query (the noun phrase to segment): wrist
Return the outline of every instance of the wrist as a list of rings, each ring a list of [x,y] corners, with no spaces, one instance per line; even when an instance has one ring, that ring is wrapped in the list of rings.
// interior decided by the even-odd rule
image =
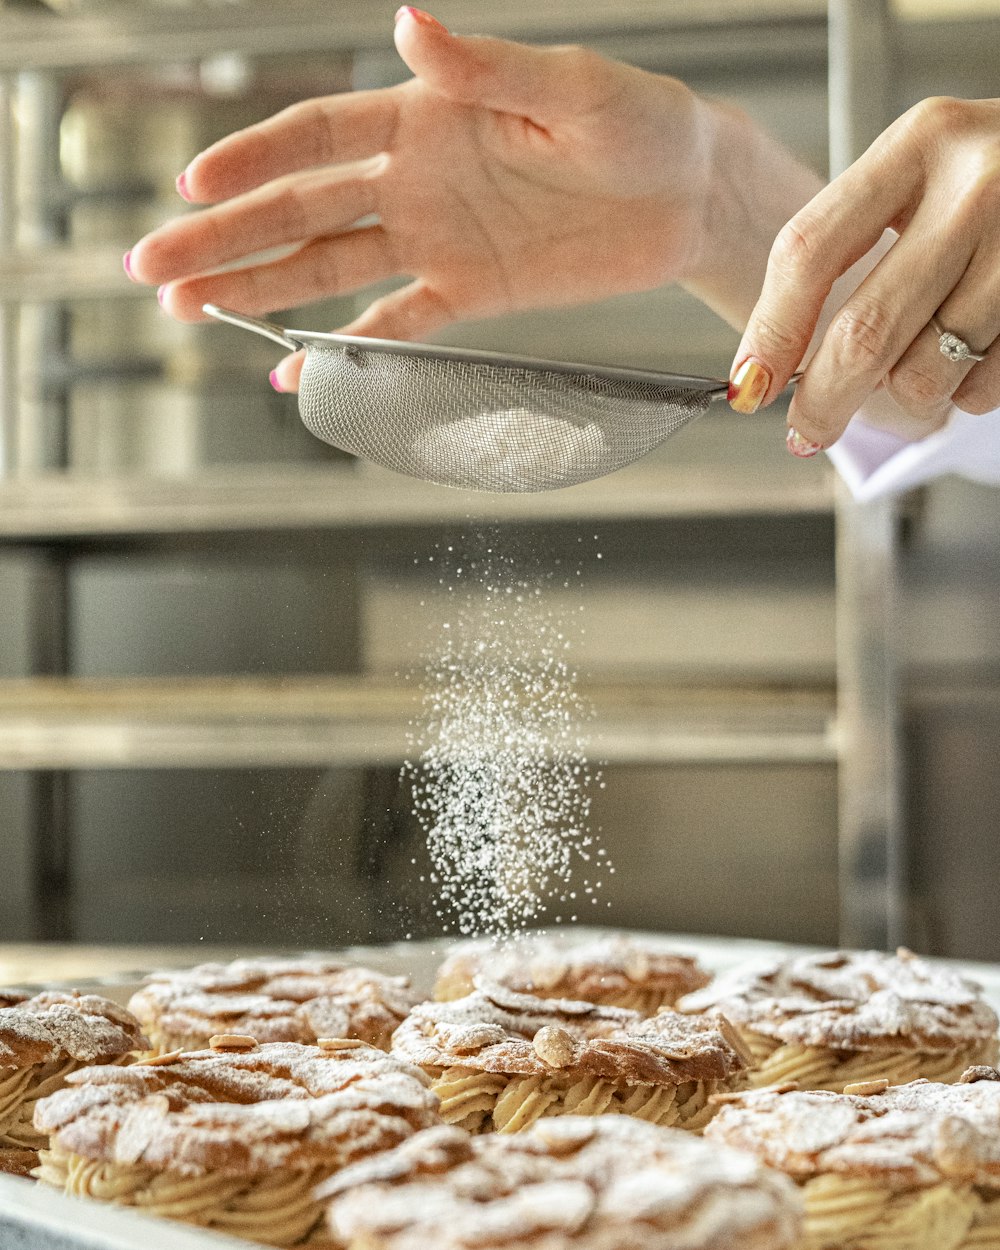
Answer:
[[[709,154],[698,211],[701,224],[700,240],[688,271],[681,277],[681,284],[737,328],[743,328],[759,297],[773,240],[784,224],[823,187],[823,180],[794,157],[791,152],[763,130],[742,110],[725,102],[699,97],[701,121]]]

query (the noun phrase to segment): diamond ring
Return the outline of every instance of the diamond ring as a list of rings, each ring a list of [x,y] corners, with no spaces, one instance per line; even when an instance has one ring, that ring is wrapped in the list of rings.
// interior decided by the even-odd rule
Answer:
[[[931,318],[930,324],[939,337],[938,341],[940,353],[952,361],[958,363],[970,360],[978,362],[986,359],[985,355],[974,352],[964,340],[956,335],[943,329],[935,318]]]

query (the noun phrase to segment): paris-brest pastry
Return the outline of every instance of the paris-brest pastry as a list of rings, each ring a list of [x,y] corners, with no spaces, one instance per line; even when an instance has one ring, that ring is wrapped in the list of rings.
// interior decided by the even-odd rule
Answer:
[[[1000,1076],[994,1068],[972,1068],[955,1084],[920,1081],[889,1087],[884,1080],[849,1086],[846,1093],[775,1088],[729,1096],[705,1132],[713,1142],[751,1152],[764,1164],[782,1171],[798,1185],[805,1206],[805,1227],[801,1250],[998,1250],[1000,1246]]]
[[[895,956],[877,952],[835,952],[794,957],[762,971],[737,974],[679,1001],[680,1011],[721,1010],[739,1031],[754,1058],[751,1085],[764,1086],[794,1081],[806,1089],[842,1090],[848,1084],[883,1078],[896,1085],[921,1077],[946,1082],[954,1081],[970,1066],[995,1062],[997,1055],[997,1015],[982,997],[980,987],[949,967],[934,965],[902,949]]]
[[[320,1190],[332,1199],[328,1213],[329,1244],[335,1250],[785,1250],[797,1247],[801,1221],[794,1186],[747,1154],[705,1142],[694,1134],[661,1128],[625,1116],[567,1117],[539,1120],[529,1131],[509,1137],[494,1134],[472,1137],[454,1128],[430,1129],[385,1155],[344,1171]]]
[[[155,973],[131,999],[129,1006],[142,1023],[156,1053],[205,1047],[212,1036],[228,1033],[248,1034],[261,1042],[290,1041],[309,1043],[320,1037],[352,1037],[386,1050],[392,1033],[418,999],[410,989],[408,979],[326,958],[240,959],[227,964],[207,963],[186,970]]]
[[[0,1171],[27,1174],[38,1162],[38,1150],[47,1144],[47,1135],[32,1124],[36,1101],[61,1088],[70,1074],[85,1065],[117,1064],[148,1045],[137,1020],[123,1008],[100,996],[50,992],[31,997],[17,992],[0,990]]]
[[[747,1055],[734,1029],[719,1017],[689,1018],[667,1010],[650,1019],[625,1009],[569,1000],[542,999],[483,984],[463,999],[419,1004],[394,1034],[392,1052],[426,1070],[441,1101],[442,1119],[473,1132],[518,1132],[543,1116],[623,1114],[665,1125],[699,1130],[714,1111],[708,1100],[713,1093],[743,1087]]]
[[[590,938],[582,941],[547,935],[531,936],[499,947],[488,941],[467,942],[456,948],[438,970],[434,997],[443,1001],[465,996],[475,988],[476,977],[486,976],[489,981],[515,991],[540,997],[578,1000],[623,1007],[650,1016],[663,1006],[672,1006],[681,996],[707,985],[711,977],[693,957],[664,949],[653,941],[617,936]]]
[[[354,1039],[334,1039],[312,1046],[290,1043],[256,1044],[252,1038],[233,1036],[213,1039],[213,1046],[203,1051],[153,1057],[125,1068],[88,1068],[69,1075],[67,1087],[40,1102],[35,1114],[37,1128],[51,1136],[35,1176],[67,1193],[115,1203],[278,1246],[296,1245],[308,1238],[321,1218],[323,1208],[312,1193],[316,1185],[343,1166],[395,1146],[417,1131],[440,1123],[436,1100],[422,1071]]]

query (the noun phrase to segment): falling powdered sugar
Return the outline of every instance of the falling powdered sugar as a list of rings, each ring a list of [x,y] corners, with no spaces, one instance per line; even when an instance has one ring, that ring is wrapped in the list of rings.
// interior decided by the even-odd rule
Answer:
[[[552,904],[563,904],[571,921],[581,901],[596,903],[600,879],[572,879],[578,866],[599,876],[614,871],[589,829],[593,789],[603,783],[586,759],[583,732],[592,711],[576,687],[576,674],[569,662],[569,621],[544,605],[544,586],[560,575],[558,567],[525,572],[523,560],[493,534],[472,537],[483,553],[461,562],[450,547],[439,561],[441,586],[451,610],[435,655],[426,666],[422,686],[424,715],[412,734],[415,759],[403,767],[413,786],[415,814],[426,835],[439,914],[446,927],[466,935],[513,936],[548,915]]]

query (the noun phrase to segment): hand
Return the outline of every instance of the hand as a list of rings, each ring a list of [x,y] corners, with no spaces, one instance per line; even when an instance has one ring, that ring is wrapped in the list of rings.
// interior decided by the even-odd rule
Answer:
[[[925,100],[896,121],[853,166],[812,199],[779,233],[770,257],[761,297],[749,320],[734,366],[752,401],[755,372],[758,404],[776,398],[804,357],[833,283],[892,227],[900,238],[838,310],[820,338],[791,402],[789,448],[797,455],[809,456],[837,441],[852,417],[880,386],[888,395],[865,404],[864,420],[914,440],[943,426],[953,404],[970,413],[986,413],[1000,403],[1000,100],[968,101],[942,98]],[[932,318],[987,358],[957,363],[941,353]]]
[[[126,257],[130,277],[162,286],[160,301],[179,320],[200,321],[205,301],[257,314],[357,289],[393,275],[410,275],[410,284],[375,301],[346,329],[355,334],[419,340],[448,322],[535,307],[571,304],[653,287],[675,278],[697,281],[700,257],[711,252],[706,225],[723,113],[674,80],[610,62],[581,48],[537,49],[493,39],[454,37],[428,15],[404,8],[397,16],[396,47],[416,76],[401,86],[307,101],[217,143],[191,162],[178,184],[187,199],[214,206],[172,221],[143,238]],[[296,245],[289,255],[222,273],[207,272],[281,245]],[[276,370],[279,389],[296,389],[300,361],[290,356]]]

